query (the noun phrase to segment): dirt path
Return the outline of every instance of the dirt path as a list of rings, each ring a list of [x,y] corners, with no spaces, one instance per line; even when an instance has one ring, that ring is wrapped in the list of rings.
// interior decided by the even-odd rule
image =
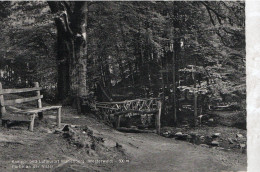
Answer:
[[[112,171],[116,172],[121,171],[145,172],[158,171],[189,172],[190,171],[198,172],[229,171],[246,171],[246,154],[231,152],[226,152],[212,148],[208,148],[172,139],[162,137],[155,134],[147,133],[125,133],[119,132],[90,117],[82,116],[76,116],[74,112],[64,110],[62,121],[64,123],[74,125],[86,125],[92,130],[95,136],[104,138],[104,146],[113,148],[104,159],[114,156],[113,163],[108,165],[105,164],[101,165],[90,164],[86,163],[82,164],[60,164],[52,169],[39,169],[36,171]],[[29,132],[26,128],[18,129],[13,128],[9,129],[2,129],[0,133],[0,149],[1,153],[0,160],[0,171],[12,171],[15,169],[9,168],[13,165],[12,160],[32,160],[36,159],[41,160],[47,159],[51,160],[64,159],[76,159],[78,160],[90,158],[96,159],[91,154],[87,154],[85,149],[79,149],[72,147],[58,134],[53,134],[54,129],[41,124],[35,128],[35,132]],[[119,143],[126,155],[123,159],[115,159],[121,157],[115,155],[118,150],[113,151],[115,144]],[[55,116],[51,114],[47,118],[55,123]],[[25,171],[35,171],[29,169]],[[98,157],[102,158],[102,156],[95,156]]]
[[[208,148],[172,139],[162,137],[155,134],[147,133],[123,133],[112,129],[100,123],[93,119],[86,120],[88,126],[93,130],[95,134],[113,141],[120,143],[130,158],[128,162],[116,162],[112,170],[113,171],[131,171],[135,172],[154,171],[174,171],[179,172],[186,171],[197,172],[227,171],[246,171],[246,156],[245,154],[230,152],[226,152],[212,148]]]

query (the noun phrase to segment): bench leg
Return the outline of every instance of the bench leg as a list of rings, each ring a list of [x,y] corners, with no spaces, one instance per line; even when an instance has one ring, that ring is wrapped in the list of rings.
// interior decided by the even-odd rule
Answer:
[[[30,125],[30,129],[28,130],[33,131],[34,126],[34,122],[36,114],[32,114],[31,116]]]
[[[7,120],[2,120],[2,126],[6,128],[7,128]]]
[[[43,112],[39,112],[38,114],[39,120],[42,120],[43,118]]]
[[[57,127],[60,128],[61,126],[61,108],[58,108],[57,117],[56,121],[57,119]]]
[[[116,128],[116,129],[120,127],[121,116],[119,115],[117,119]]]

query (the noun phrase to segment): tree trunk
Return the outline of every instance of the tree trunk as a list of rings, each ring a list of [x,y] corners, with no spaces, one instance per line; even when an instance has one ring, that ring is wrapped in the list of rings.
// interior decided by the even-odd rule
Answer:
[[[57,83],[58,95],[57,94],[58,100],[62,101],[68,97],[68,95],[70,87],[69,74],[69,61],[70,57],[69,52],[70,52],[69,45],[69,41],[64,39],[64,34],[62,31],[62,29],[56,21],[57,31],[57,57],[58,77]]]
[[[55,16],[55,22],[57,29],[57,50],[58,72],[58,96],[60,100],[64,100],[69,96],[77,99],[76,100],[78,109],[80,109],[79,102],[80,104],[80,97],[87,95],[87,53],[86,40],[87,12],[88,8],[87,6],[87,2],[72,2],[74,3],[48,1],[50,9]]]

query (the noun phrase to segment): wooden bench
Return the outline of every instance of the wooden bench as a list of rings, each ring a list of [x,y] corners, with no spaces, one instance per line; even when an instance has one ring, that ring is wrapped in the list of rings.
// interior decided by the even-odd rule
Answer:
[[[34,121],[37,113],[39,117],[39,119],[43,119],[43,112],[49,110],[57,110],[57,115],[56,122],[57,120],[57,125],[60,129],[61,123],[61,107],[63,106],[52,106],[42,107],[42,103],[41,99],[44,97],[40,93],[41,87],[39,87],[39,83],[35,82],[33,88],[8,89],[4,89],[2,88],[2,84],[0,82],[0,114],[2,121],[2,125],[6,125],[7,121],[26,121],[30,122],[30,128],[29,126],[30,131],[33,131],[34,125]],[[5,95],[10,94],[20,93],[24,93],[27,92],[35,92],[35,96],[8,100],[5,100]],[[37,108],[23,110],[15,107],[13,107],[13,105],[21,103],[29,102],[33,102],[33,101],[37,102]],[[6,107],[7,109],[8,106],[11,110],[7,112]]]

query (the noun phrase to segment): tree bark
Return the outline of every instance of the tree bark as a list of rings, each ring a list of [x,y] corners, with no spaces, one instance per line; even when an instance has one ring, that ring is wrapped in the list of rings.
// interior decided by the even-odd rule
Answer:
[[[87,2],[59,2],[49,1],[48,3],[51,10],[55,17],[55,22],[57,30],[57,51],[58,73],[58,96],[59,100],[63,100],[69,97],[76,98],[78,107],[79,109],[79,97],[86,96],[88,92],[87,91],[87,49],[86,45],[87,37],[86,31],[87,23]]]

